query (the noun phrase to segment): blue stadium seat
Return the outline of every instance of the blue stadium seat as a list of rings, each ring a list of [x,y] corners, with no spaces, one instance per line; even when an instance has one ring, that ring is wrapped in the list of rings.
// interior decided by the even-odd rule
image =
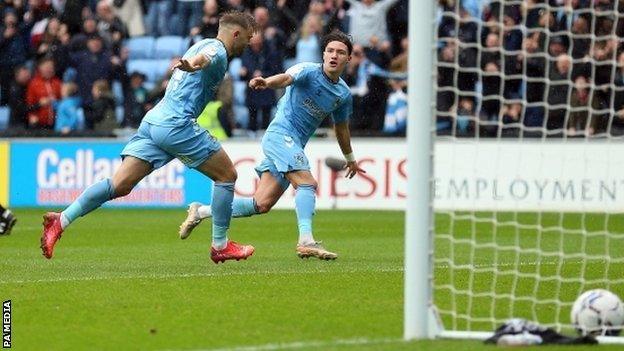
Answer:
[[[135,37],[131,38],[126,41],[125,45],[129,50],[129,59],[148,59],[153,58],[154,46],[155,41],[154,37],[148,36],[143,36],[141,37]]]
[[[143,73],[146,77],[147,82],[154,82],[156,79],[158,68],[158,60],[142,59],[136,60],[127,60],[127,71],[129,75],[136,71]]]
[[[162,36],[156,39],[154,50],[154,58],[159,59],[169,59],[174,56],[179,55],[183,53],[184,38],[179,36]]]
[[[10,117],[10,111],[9,107],[5,106],[0,106],[0,130],[4,130],[8,128],[9,121]]]
[[[169,66],[171,61],[170,59],[162,59],[158,61],[157,65],[158,67],[156,75],[156,80],[160,80],[164,76],[166,75],[168,70],[169,70]]]

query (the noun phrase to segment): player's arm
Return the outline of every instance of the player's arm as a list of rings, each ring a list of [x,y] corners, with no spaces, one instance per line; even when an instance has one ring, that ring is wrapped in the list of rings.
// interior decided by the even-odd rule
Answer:
[[[211,62],[207,55],[201,53],[186,59],[184,58],[180,59],[173,67],[173,69],[177,68],[183,71],[190,72],[194,72],[202,69],[207,66]]]
[[[284,88],[292,84],[294,80],[290,74],[286,73],[282,73],[265,78],[261,77],[256,77],[250,80],[249,85],[250,88],[258,90],[269,89],[279,89]]]
[[[352,178],[357,174],[360,173],[367,173],[362,169],[360,168],[356,160],[351,146],[350,137],[350,132],[348,124],[348,121],[337,123],[334,124],[334,129],[339,146],[347,162],[346,167],[348,170],[345,177]]]

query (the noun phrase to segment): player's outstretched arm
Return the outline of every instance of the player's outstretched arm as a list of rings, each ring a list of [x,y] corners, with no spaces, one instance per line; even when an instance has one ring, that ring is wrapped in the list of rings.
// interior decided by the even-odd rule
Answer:
[[[249,85],[250,88],[258,90],[268,89],[275,89],[284,88],[290,85],[293,81],[293,77],[291,75],[284,73],[274,75],[267,78],[260,77],[256,77],[250,80]]]
[[[209,64],[210,62],[209,58],[203,54],[198,54],[190,58],[185,59],[183,58],[178,61],[173,67],[173,70],[177,68],[183,71],[190,72],[194,72],[200,70]]]
[[[338,143],[342,152],[347,162],[346,167],[348,169],[345,177],[352,178],[359,173],[367,173],[362,169],[360,168],[354,156],[350,141],[350,132],[347,121],[334,124],[334,129]]]

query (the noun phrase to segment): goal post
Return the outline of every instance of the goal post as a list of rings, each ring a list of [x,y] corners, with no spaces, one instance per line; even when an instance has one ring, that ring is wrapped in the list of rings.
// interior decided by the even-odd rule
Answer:
[[[431,253],[432,208],[430,184],[432,172],[433,132],[432,126],[433,100],[433,57],[434,53],[433,36],[435,0],[409,1],[409,22],[408,35],[410,39],[408,62],[408,116],[410,116],[407,126],[407,169],[410,176],[407,187],[407,198],[405,218],[404,321],[404,339],[429,338],[434,335],[430,327],[432,321],[428,311],[431,304],[431,268],[432,260]]]
[[[523,318],[572,336],[575,332],[569,313],[576,298],[587,289],[604,288],[624,298],[624,110],[624,0],[579,2],[557,1],[482,1],[480,11],[460,8],[461,1],[426,1],[409,2],[409,23],[407,159],[407,191],[405,221],[404,298],[404,340],[441,338],[482,339],[492,336],[494,329],[510,318]],[[599,342],[624,344],[624,337],[599,336]],[[461,30],[474,30],[471,36]],[[446,20],[446,28],[439,27]]]

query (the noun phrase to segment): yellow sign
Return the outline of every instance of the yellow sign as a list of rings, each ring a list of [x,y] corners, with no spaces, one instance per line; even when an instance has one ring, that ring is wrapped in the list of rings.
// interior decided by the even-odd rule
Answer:
[[[0,204],[5,207],[9,206],[9,176],[10,171],[9,167],[10,163],[9,158],[10,160],[10,145],[8,142],[4,142],[0,141]]]

